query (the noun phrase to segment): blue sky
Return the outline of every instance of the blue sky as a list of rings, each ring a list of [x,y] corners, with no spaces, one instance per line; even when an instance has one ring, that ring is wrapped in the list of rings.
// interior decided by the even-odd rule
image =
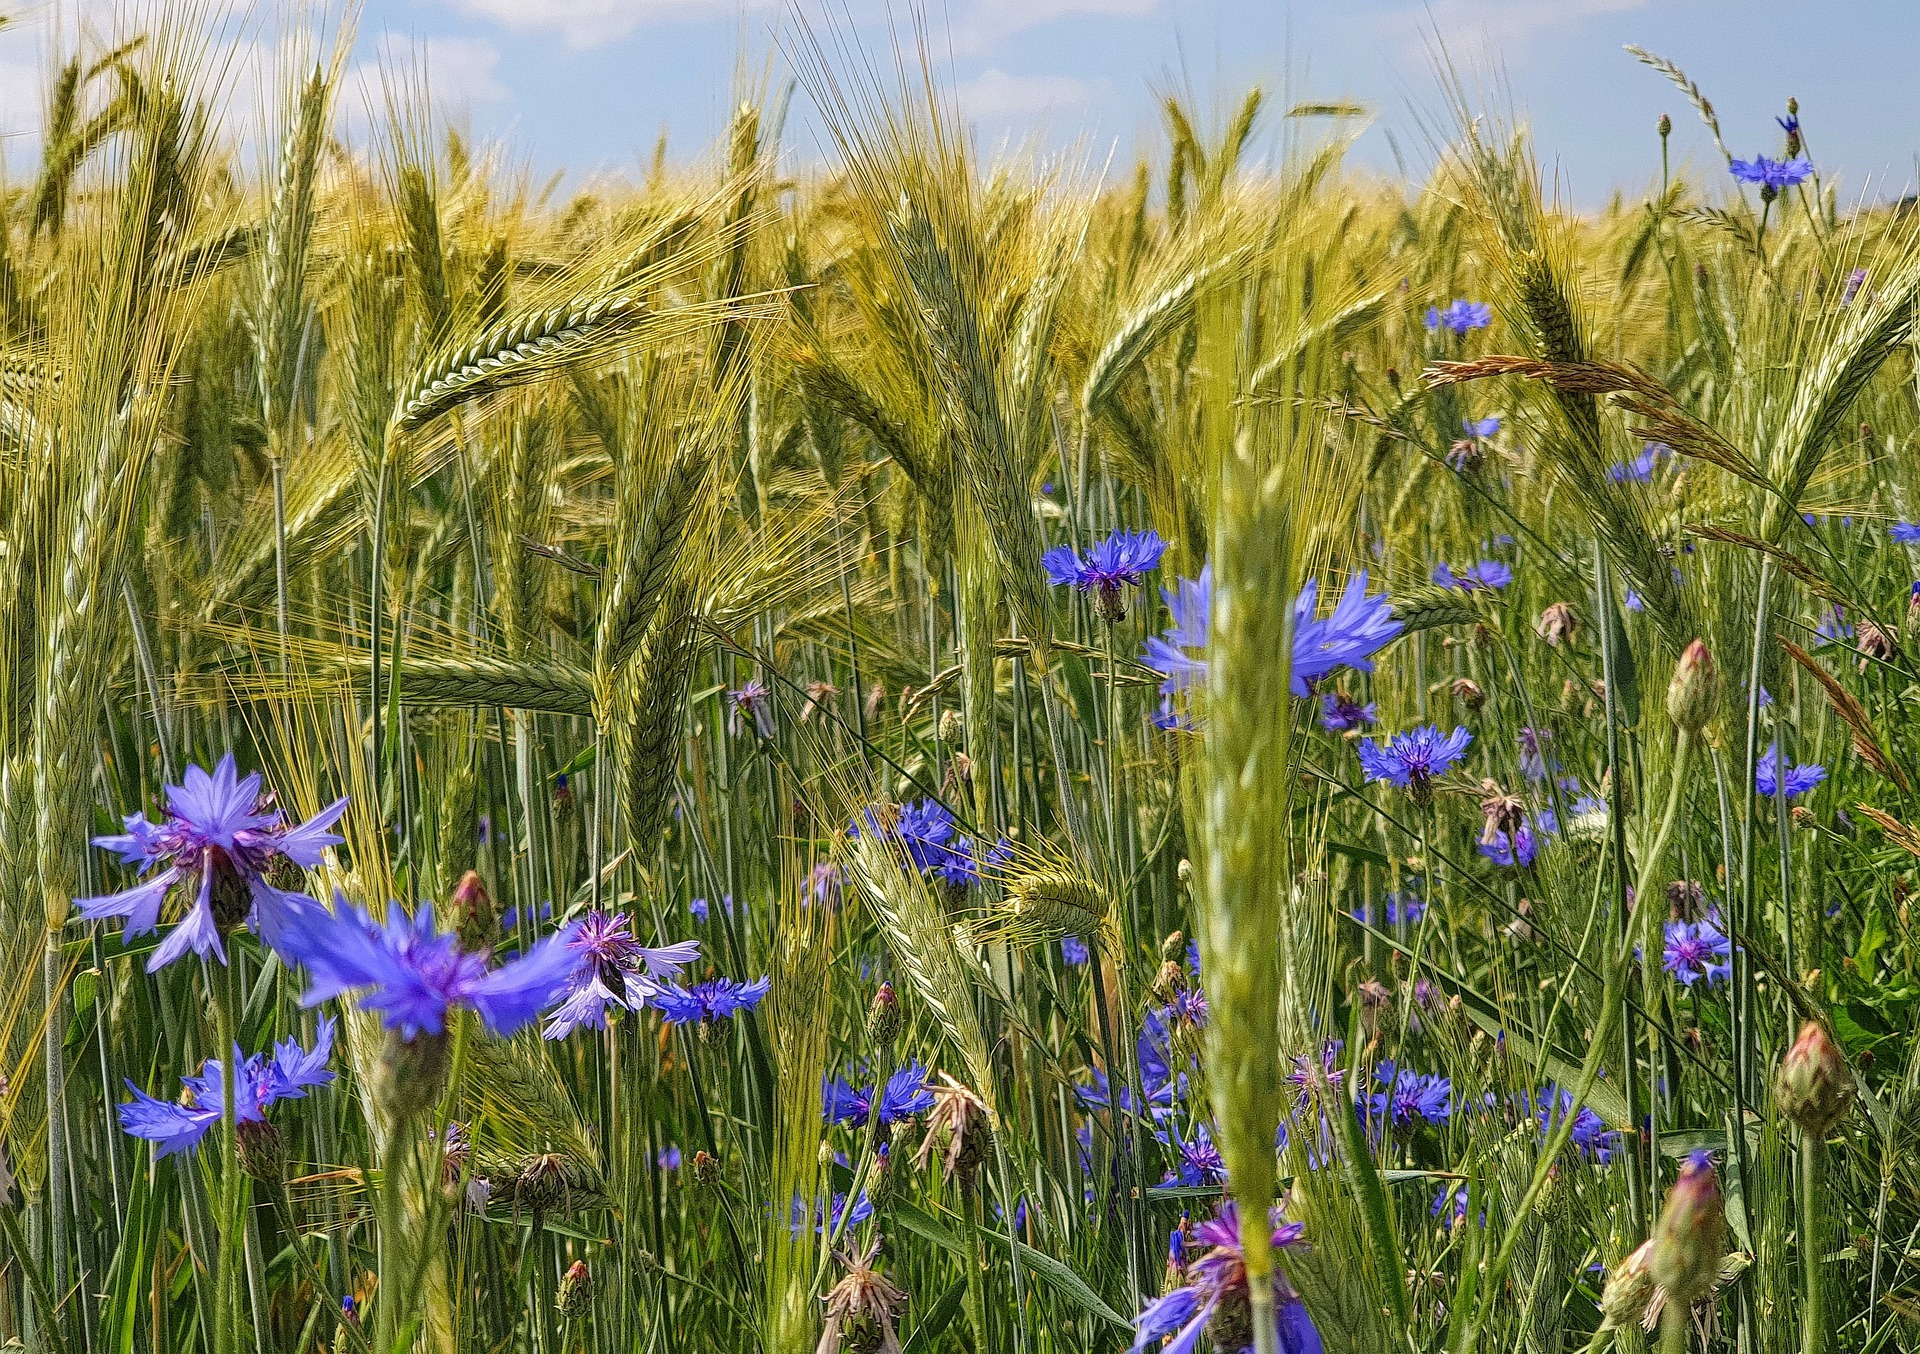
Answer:
[[[1900,196],[1913,178],[1920,131],[1906,93],[1920,49],[1920,6],[1881,0],[1799,3],[1765,0],[1295,0],[927,0],[941,71],[986,143],[1034,141],[1053,150],[1075,148],[1094,168],[1158,146],[1157,92],[1181,88],[1215,121],[1254,82],[1283,100],[1357,98],[1375,111],[1355,153],[1368,166],[1424,174],[1434,155],[1427,126],[1445,127],[1435,32],[1471,88],[1523,112],[1568,201],[1591,208],[1615,189],[1639,191],[1659,172],[1654,119],[1673,114],[1676,158],[1722,173],[1710,142],[1677,90],[1621,50],[1635,42],[1676,60],[1712,97],[1734,154],[1779,153],[1778,115],[1788,94],[1799,97],[1811,152],[1823,173],[1840,176],[1843,195]],[[503,139],[536,172],[638,171],[664,126],[675,161],[695,160],[714,142],[744,77],[755,84],[770,65],[775,88],[788,79],[785,55],[799,41],[794,13],[851,36],[877,60],[891,60],[885,0],[364,0],[356,84],[377,87],[377,52],[423,52],[434,95],[481,136]],[[0,32],[0,131],[17,166],[35,113],[50,20],[44,8]],[[822,154],[801,92],[787,141],[800,164]],[[95,18],[113,10],[112,0],[81,0],[80,9]],[[272,16],[287,0],[260,0],[256,12]],[[0,0],[1,14],[28,2]]]

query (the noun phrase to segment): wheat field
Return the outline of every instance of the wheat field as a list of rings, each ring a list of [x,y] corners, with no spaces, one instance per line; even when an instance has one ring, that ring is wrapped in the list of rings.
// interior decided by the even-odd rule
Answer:
[[[33,162],[0,199],[0,1340],[50,1354],[655,1352],[1469,1354],[1482,1350],[1920,1350],[1920,948],[1910,902],[1920,862],[1919,216],[1849,199],[1819,172],[1790,104],[1763,157],[1670,174],[1666,122],[1642,132],[1653,192],[1580,215],[1555,204],[1522,123],[1443,81],[1452,118],[1427,179],[1391,183],[1347,163],[1362,110],[1247,91],[1216,125],[1169,97],[1160,139],[1131,171],[979,146],[913,44],[880,60],[803,25],[787,85],[742,89],[725,140],[694,162],[559,191],[452,128],[402,67],[350,118],[349,31],[285,32],[261,130],[233,110],[233,50],[206,9],[156,11],[59,56]],[[1722,146],[1709,95],[1644,51]],[[791,153],[795,100],[825,129],[818,163]]]

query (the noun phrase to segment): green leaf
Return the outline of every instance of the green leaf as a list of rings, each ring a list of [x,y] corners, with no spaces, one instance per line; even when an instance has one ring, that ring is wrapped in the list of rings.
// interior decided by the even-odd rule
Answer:
[[[931,1349],[934,1341],[945,1332],[961,1309],[966,1289],[965,1278],[954,1282],[917,1326],[903,1346],[902,1354],[923,1354]]]
[[[1085,1311],[1122,1329],[1132,1330],[1132,1323],[1110,1306],[1066,1264],[1023,1243],[1012,1241],[1006,1234],[983,1228],[978,1234],[989,1250],[1005,1252],[1011,1244],[1022,1267],[1044,1279]],[[967,1252],[966,1241],[936,1218],[911,1204],[900,1202],[891,1206],[887,1216],[902,1228],[963,1258]]]

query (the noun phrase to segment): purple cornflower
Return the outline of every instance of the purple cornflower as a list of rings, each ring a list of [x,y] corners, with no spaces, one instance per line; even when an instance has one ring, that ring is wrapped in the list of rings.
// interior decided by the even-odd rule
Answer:
[[[669,1024],[700,1024],[729,1018],[740,1011],[753,1008],[765,997],[771,986],[770,977],[763,977],[743,984],[726,978],[713,979],[688,989],[669,983],[663,985],[648,999]]]
[[[926,1088],[927,1070],[916,1062],[912,1062],[892,1073],[879,1096],[879,1122],[883,1127],[925,1112],[934,1105],[933,1094]],[[877,1085],[856,1088],[843,1078],[827,1077],[822,1082],[823,1117],[828,1124],[842,1124],[856,1128],[865,1126],[872,1112]]]
[[[676,1145],[670,1144],[659,1153],[657,1160],[657,1164],[660,1170],[668,1172],[679,1171],[683,1163],[683,1155],[681,1149]]]
[[[264,1123],[265,1110],[281,1099],[304,1098],[307,1088],[327,1084],[335,1078],[328,1066],[335,1032],[335,1020],[324,1016],[319,1023],[317,1040],[311,1053],[291,1039],[276,1044],[272,1053],[243,1057],[237,1045],[232,1049],[234,1110],[236,1125]],[[181,1079],[185,1091],[179,1100],[163,1101],[144,1093],[129,1080],[126,1084],[134,1099],[119,1105],[120,1125],[129,1135],[157,1143],[159,1158],[193,1150],[222,1115],[225,1070],[221,1059],[208,1059],[199,1074]]]
[[[840,901],[843,884],[843,874],[839,864],[831,860],[824,860],[815,865],[810,872],[806,897],[808,901],[830,906],[836,905]]]
[[[1815,630],[1815,635],[1828,642],[1835,642],[1852,638],[1855,633],[1854,627],[1846,618],[1844,607],[1836,605],[1823,610]]]
[[[1430,307],[1424,315],[1425,328],[1433,332],[1443,327],[1449,330],[1457,337],[1464,337],[1470,331],[1489,327],[1492,319],[1491,305],[1487,303],[1456,299],[1444,308]]]
[[[709,922],[711,909],[708,899],[701,897],[697,897],[690,900],[688,905],[690,913],[701,923]],[[721,901],[724,912],[729,918],[734,914],[734,900],[730,894],[725,894]]]
[[[774,733],[771,692],[761,681],[754,679],[747,682],[740,688],[726,692],[730,708],[728,725],[729,733],[736,734],[740,731],[742,714],[750,718],[757,734],[763,738],[771,738]]]
[[[874,1208],[866,1192],[862,1191],[849,1213],[847,1209],[847,1199],[843,1192],[833,1194],[826,1216],[815,1228],[816,1233],[825,1235],[842,1227],[842,1214],[846,1215],[844,1226],[849,1228],[860,1224],[872,1216]],[[792,1200],[790,1230],[796,1238],[807,1225],[810,1211],[797,1191]]]
[[[1634,589],[1630,587],[1625,590],[1624,603],[1626,609],[1631,612],[1638,613],[1644,610],[1644,601],[1641,595]]]
[[[1800,764],[1789,767],[1785,775],[1784,793],[1786,798],[1792,799],[1811,791],[1827,777],[1826,768],[1817,764]],[[1756,764],[1756,789],[1759,795],[1766,798],[1773,798],[1780,794],[1778,749],[1776,744],[1771,744]]]
[[[1451,1082],[1445,1076],[1422,1074],[1384,1061],[1376,1068],[1375,1078],[1385,1089],[1367,1097],[1366,1107],[1371,1117],[1387,1120],[1396,1131],[1409,1132],[1420,1123],[1445,1124],[1452,1115]]]
[[[637,1012],[659,988],[660,981],[676,977],[684,966],[699,958],[699,941],[689,940],[662,947],[648,947],[637,943],[627,914],[593,909],[574,927],[567,945],[576,966],[566,978],[561,1002],[549,1015],[544,1037],[559,1040],[579,1028],[606,1029],[608,1006]]]
[[[1372,656],[1403,631],[1403,623],[1394,616],[1390,600],[1385,594],[1367,595],[1368,572],[1359,569],[1350,578],[1334,610],[1324,618],[1316,618],[1318,579],[1307,580],[1294,606],[1294,636],[1291,652],[1291,689],[1294,696],[1307,697],[1315,684],[1342,666],[1368,673],[1373,671]]]
[[[1462,423],[1463,431],[1471,438],[1482,440],[1490,439],[1498,433],[1502,422],[1500,416],[1494,415],[1479,419],[1465,418]]]
[[[1074,967],[1083,967],[1089,962],[1090,956],[1089,948],[1083,939],[1075,935],[1064,935],[1061,939],[1062,960],[1068,965]]]
[[[1646,483],[1652,480],[1660,457],[1664,454],[1670,454],[1670,449],[1664,443],[1647,443],[1642,451],[1630,461],[1616,462],[1608,469],[1609,478],[1616,483]]]
[[[1187,1282],[1148,1305],[1135,1320],[1136,1336],[1128,1354],[1139,1354],[1157,1340],[1166,1339],[1161,1354],[1193,1354],[1215,1311],[1223,1305],[1243,1312],[1248,1304],[1248,1283],[1237,1208],[1230,1199],[1222,1204],[1216,1217],[1198,1225],[1180,1249],[1208,1248],[1183,1271]],[[1271,1275],[1277,1344],[1282,1354],[1322,1354],[1323,1342],[1301,1298],[1277,1265]],[[1304,1228],[1299,1223],[1282,1223],[1277,1207],[1269,1216],[1270,1242],[1275,1249],[1290,1249],[1303,1245]]]
[[[305,894],[277,889],[266,877],[281,859],[307,870],[319,865],[323,850],[344,840],[327,830],[339,819],[348,801],[343,796],[304,823],[289,828],[269,795],[262,795],[260,773],[238,779],[232,753],[221,759],[211,774],[195,764],[187,768],[181,785],[167,785],[168,815],[157,825],[138,812],[123,818],[126,833],[94,838],[92,844],[117,853],[122,863],[142,870],[164,864],[160,873],[120,893],[76,900],[81,915],[90,920],[124,916],[123,943],[157,930],[164,898],[178,881],[195,894],[187,914],[155,951],[147,966],[150,973],[190,952],[227,961],[220,935],[246,920],[266,944],[281,954],[285,921],[295,911],[316,906]]]
[[[1513,579],[1511,567],[1499,561],[1483,560],[1456,572],[1444,563],[1436,564],[1432,574],[1432,581],[1439,586],[1469,592],[1480,589],[1501,590],[1510,585]]]
[[[1522,822],[1510,832],[1502,830],[1493,832],[1490,840],[1481,840],[1477,847],[1478,853],[1499,866],[1509,868],[1526,868],[1532,866],[1537,854],[1537,839],[1529,823]]]
[[[1573,1114],[1570,1141],[1579,1154],[1599,1164],[1607,1164],[1612,1160],[1619,1142],[1619,1133],[1608,1129],[1600,1115],[1590,1106],[1583,1105],[1578,1112]],[[1536,1113],[1543,1142],[1573,1109],[1573,1093],[1550,1083],[1536,1098]]]
[[[1662,967],[1688,989],[1701,978],[1705,978],[1710,987],[1728,979],[1731,973],[1731,943],[1711,916],[1697,924],[1675,921],[1665,925]]]
[[[1343,666],[1366,672],[1373,671],[1372,656],[1403,631],[1386,595],[1367,595],[1368,572],[1361,570],[1353,574],[1331,614],[1317,617],[1318,579],[1309,579],[1295,600],[1290,688],[1295,696],[1311,695],[1313,684]],[[1175,622],[1160,636],[1147,640],[1142,662],[1162,674],[1161,694],[1169,699],[1163,706],[1162,727],[1179,727],[1171,699],[1204,681],[1207,668],[1204,652],[1208,642],[1212,576],[1208,565],[1198,580],[1180,579],[1174,592],[1161,591]]]
[[[1286,1080],[1301,1091],[1311,1092],[1322,1086],[1338,1087],[1344,1074],[1337,1066],[1338,1057],[1344,1046],[1344,1040],[1332,1039],[1323,1044],[1317,1060],[1305,1054],[1294,1055],[1291,1069],[1286,1075]]]
[[[1195,1127],[1191,1136],[1181,1136],[1176,1128],[1157,1131],[1155,1135],[1162,1144],[1174,1150],[1178,1161],[1162,1183],[1193,1187],[1225,1184],[1227,1177],[1227,1170],[1207,1124],[1201,1123]]]
[[[1552,733],[1550,729],[1523,726],[1517,733],[1520,769],[1528,779],[1538,781],[1546,779],[1549,772],[1547,747],[1552,742]]]
[[[1780,160],[1775,160],[1765,156],[1757,156],[1750,160],[1732,160],[1729,165],[1730,172],[1740,182],[1760,185],[1764,191],[1777,192],[1782,189],[1799,185],[1813,172],[1810,161],[1804,156]]]
[[[1343,732],[1375,723],[1377,719],[1377,705],[1372,702],[1362,703],[1342,689],[1322,694],[1320,720],[1322,727],[1330,731]]]
[[[1868,275],[1866,268],[1855,268],[1849,274],[1843,285],[1843,289],[1839,301],[1839,307],[1844,308],[1849,307],[1857,296]]]
[[[1430,796],[1430,782],[1460,760],[1473,736],[1461,726],[1444,736],[1435,725],[1424,725],[1407,732],[1393,735],[1383,744],[1374,739],[1363,740],[1356,747],[1365,778],[1371,782],[1385,782],[1410,791],[1421,801]]]
[[[1427,911],[1427,904],[1416,895],[1410,892],[1390,892],[1379,907],[1375,908],[1363,903],[1351,914],[1363,924],[1374,924],[1375,912],[1380,916],[1380,925],[1394,925],[1403,921],[1410,925],[1416,923],[1423,918]]]
[[[1041,562],[1054,586],[1071,586],[1082,592],[1094,592],[1097,612],[1108,621],[1118,621],[1126,615],[1123,588],[1140,586],[1147,574],[1157,567],[1167,547],[1165,542],[1152,530],[1140,533],[1116,531],[1090,548],[1084,560],[1073,547],[1062,545],[1046,552]]]
[[[1896,543],[1909,544],[1920,543],[1920,525],[1899,520],[1889,527],[1889,535]]]
[[[381,924],[337,895],[335,909],[310,906],[293,914],[286,927],[284,948],[290,962],[305,966],[313,982],[300,1001],[308,1007],[359,989],[371,989],[360,999],[361,1008],[380,1012],[384,1027],[406,1040],[444,1033],[449,1010],[463,1006],[478,1011],[489,1033],[506,1036],[533,1020],[576,966],[571,928],[539,940],[525,954],[489,971],[487,951],[464,951],[457,935],[437,929],[432,904],[423,902],[412,918],[394,904]]]

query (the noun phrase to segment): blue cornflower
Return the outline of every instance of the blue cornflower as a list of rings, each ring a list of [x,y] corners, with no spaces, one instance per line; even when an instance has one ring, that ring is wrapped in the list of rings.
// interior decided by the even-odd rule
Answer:
[[[1868,274],[1866,268],[1855,268],[1849,274],[1843,285],[1843,289],[1839,301],[1839,307],[1845,308],[1851,305],[1867,278]]]
[[[891,1075],[879,1097],[879,1121],[883,1127],[924,1112],[933,1107],[934,1099],[926,1084],[928,1071],[917,1062],[910,1062]],[[823,1117],[828,1124],[842,1124],[855,1128],[865,1126],[872,1111],[877,1086],[856,1088],[843,1078],[827,1077],[822,1084]]]
[[[1430,1216],[1439,1220],[1451,1210],[1451,1217],[1446,1219],[1449,1225],[1457,1227],[1464,1224],[1468,1214],[1469,1193],[1466,1187],[1445,1183],[1440,1186],[1430,1207]]]
[[[233,1087],[235,1123],[239,1125],[264,1123],[265,1110],[281,1099],[304,1098],[307,1088],[327,1084],[335,1078],[328,1066],[337,1023],[325,1016],[319,1022],[317,1041],[311,1053],[290,1039],[276,1044],[272,1053],[243,1057],[237,1045],[232,1051],[234,1063]],[[207,1130],[221,1121],[225,1071],[221,1059],[208,1059],[199,1075],[182,1078],[185,1093],[179,1100],[163,1101],[144,1093],[130,1081],[126,1084],[134,1099],[119,1105],[120,1125],[129,1135],[157,1143],[159,1158],[195,1149]]]
[[[1343,732],[1375,723],[1377,719],[1377,705],[1372,702],[1362,703],[1342,689],[1322,694],[1320,722],[1323,728],[1336,732]]]
[[[1889,526],[1889,535],[1896,543],[1909,544],[1920,543],[1920,525],[1903,521],[1899,521]]]
[[[1510,868],[1526,868],[1532,866],[1537,854],[1537,843],[1535,833],[1529,824],[1522,822],[1511,831],[1497,830],[1477,844],[1478,853],[1498,866]]]
[[[1824,641],[1831,642],[1852,638],[1855,632],[1853,625],[1846,619],[1844,607],[1836,605],[1823,610],[1815,629],[1815,634]]]
[[[1075,935],[1064,935],[1061,940],[1062,960],[1071,967],[1081,967],[1086,965],[1090,958],[1089,948],[1083,939]]]
[[[958,834],[954,815],[946,806],[931,798],[896,806],[869,806],[849,830],[852,837],[866,833],[893,844],[899,851],[902,868],[912,873],[933,873],[952,885],[963,886],[977,881],[981,864],[995,865],[1003,858],[1000,845],[986,855],[984,862],[977,860],[971,840]]]
[[[1510,585],[1514,574],[1509,566],[1499,561],[1483,560],[1467,567],[1457,573],[1444,563],[1436,565],[1432,574],[1432,582],[1444,588],[1452,588],[1468,592],[1480,589],[1500,590]]]
[[[1205,1249],[1183,1272],[1188,1281],[1148,1305],[1134,1320],[1136,1335],[1128,1354],[1140,1354],[1157,1340],[1166,1339],[1161,1354],[1193,1354],[1214,1313],[1223,1306],[1243,1312],[1248,1308],[1249,1297],[1240,1222],[1233,1201],[1224,1201],[1216,1217],[1198,1225],[1181,1249]],[[1305,1306],[1278,1265],[1272,1270],[1273,1306],[1277,1346],[1283,1354],[1323,1354],[1323,1342]],[[1305,1233],[1300,1223],[1282,1223],[1277,1208],[1269,1216],[1270,1243],[1276,1250],[1301,1246]]]
[[[1478,419],[1463,419],[1463,430],[1469,437],[1484,440],[1497,435],[1503,421],[1496,415]]]
[[[1313,684],[1343,666],[1366,672],[1373,671],[1372,656],[1404,629],[1385,595],[1367,595],[1368,572],[1360,569],[1350,579],[1332,613],[1317,618],[1318,579],[1309,579],[1295,600],[1290,688],[1295,696],[1309,696]],[[1161,591],[1175,622],[1160,636],[1147,640],[1142,662],[1162,674],[1161,693],[1168,699],[1157,722],[1163,727],[1181,727],[1171,699],[1203,681],[1207,670],[1204,652],[1208,641],[1211,576],[1209,564],[1198,580],[1180,579],[1175,592]]]
[[[1432,332],[1444,327],[1453,332],[1456,337],[1463,337],[1470,331],[1489,327],[1492,319],[1491,305],[1487,303],[1456,299],[1444,308],[1430,307],[1424,317],[1425,327]]]
[[[1155,1136],[1164,1145],[1174,1150],[1178,1161],[1162,1183],[1174,1183],[1189,1187],[1219,1185],[1226,1183],[1227,1173],[1223,1158],[1213,1140],[1209,1124],[1198,1124],[1190,1136],[1183,1136],[1171,1125],[1165,1130],[1156,1131]]]
[[[699,957],[699,941],[691,940],[660,947],[639,945],[626,914],[593,909],[573,928],[567,945],[575,964],[561,991],[562,1000],[549,1016],[544,1036],[559,1040],[579,1028],[605,1029],[608,1006],[637,1012],[658,989],[660,982],[677,976],[683,967]]]
[[[721,977],[698,984],[689,989],[673,984],[664,984],[649,1000],[669,1024],[692,1024],[727,1019],[740,1011],[753,1008],[765,997],[771,986],[770,976],[764,976],[745,984]]]
[[[676,1145],[670,1144],[658,1154],[657,1163],[660,1170],[667,1172],[678,1171],[683,1165],[683,1155],[681,1149]]]
[[[1141,585],[1146,575],[1158,566],[1167,547],[1165,542],[1152,530],[1139,533],[1116,531],[1090,548],[1084,561],[1073,547],[1062,545],[1046,552],[1041,562],[1054,586],[1071,586],[1081,592],[1094,592],[1097,610],[1106,620],[1117,621],[1126,614],[1122,588]]]
[[[864,1189],[848,1213],[845,1193],[835,1193],[832,1197],[828,1215],[815,1229],[817,1234],[826,1235],[842,1227],[842,1215],[846,1214],[845,1227],[857,1226],[872,1216],[874,1208]],[[790,1230],[796,1238],[805,1227],[809,1217],[809,1209],[797,1191],[792,1200]]]
[[[1416,1073],[1410,1069],[1398,1068],[1391,1062],[1383,1061],[1375,1070],[1375,1080],[1386,1088],[1367,1097],[1366,1106],[1372,1117],[1386,1120],[1398,1131],[1410,1131],[1421,1123],[1445,1124],[1452,1115],[1451,1083],[1448,1077]]]
[[[1817,764],[1800,764],[1789,767],[1785,775],[1784,793],[1786,798],[1791,799],[1811,791],[1827,777],[1826,768]],[[1756,789],[1761,797],[1772,798],[1780,794],[1782,788],[1778,779],[1779,756],[1777,744],[1771,744],[1756,764]]]
[[[1811,162],[1804,156],[1781,160],[1775,160],[1765,156],[1757,156],[1750,160],[1732,160],[1728,168],[1738,182],[1760,185],[1764,191],[1777,192],[1782,189],[1799,185],[1812,174]]]
[[[1393,735],[1383,745],[1375,739],[1362,740],[1356,747],[1365,778],[1371,782],[1385,782],[1412,792],[1418,800],[1430,796],[1429,783],[1459,761],[1473,737],[1464,727],[1457,727],[1449,734],[1442,734],[1435,725],[1424,725],[1407,732]]]
[[[317,906],[304,894],[277,889],[266,876],[281,859],[307,870],[319,865],[323,850],[344,840],[328,831],[348,804],[344,796],[299,826],[288,827],[270,795],[262,795],[260,773],[238,779],[232,754],[221,759],[211,774],[195,764],[187,768],[181,785],[167,785],[168,815],[157,825],[138,812],[124,818],[125,833],[94,838],[92,844],[117,853],[122,863],[143,870],[162,863],[166,867],[147,880],[118,893],[78,900],[76,905],[85,919],[124,917],[123,943],[157,930],[163,901],[177,882],[194,895],[187,914],[155,951],[147,966],[150,973],[190,952],[227,961],[220,934],[246,920],[266,944],[286,957],[281,944],[285,920],[296,910]]]
[[[1678,920],[1665,925],[1662,967],[1684,986],[1690,988],[1698,979],[1705,978],[1710,987],[1728,979],[1731,973],[1731,942],[1711,916],[1696,925]]]
[[[1644,610],[1644,601],[1640,594],[1634,589],[1630,587],[1625,590],[1624,605],[1628,611],[1638,613]]]
[[[1550,729],[1523,726],[1517,733],[1520,769],[1528,779],[1538,781],[1546,779],[1549,773],[1549,754],[1547,749],[1552,740],[1552,733]]]
[[[1608,1164],[1618,1148],[1619,1132],[1607,1129],[1605,1122],[1592,1107],[1583,1105],[1573,1116],[1570,1141],[1578,1153],[1599,1164]],[[1573,1109],[1573,1093],[1550,1083],[1538,1096],[1536,1113],[1543,1141]]]
[[[1616,483],[1645,483],[1651,481],[1657,468],[1658,461],[1663,454],[1671,454],[1671,449],[1662,443],[1646,443],[1642,451],[1630,461],[1616,462],[1608,469],[1609,478]]]
[[[1374,918],[1377,911],[1380,920],[1377,924],[1389,926],[1404,922],[1411,925],[1421,920],[1428,910],[1426,903],[1412,892],[1390,892],[1379,907],[1375,908],[1363,903],[1351,914],[1363,924],[1376,924]]]
[[[1185,1093],[1185,1075],[1175,1075],[1171,1066],[1171,1035],[1164,1010],[1155,1007],[1146,1012],[1136,1044],[1136,1054],[1143,1097],[1148,1108],[1170,1108]],[[1112,1088],[1105,1070],[1092,1069],[1090,1082],[1076,1086],[1076,1094],[1084,1105],[1106,1107],[1113,1103],[1117,1089],[1117,1103],[1122,1110],[1132,1110],[1131,1094],[1124,1083]]]
[[[361,1008],[381,1012],[383,1026],[406,1040],[444,1033],[449,1010],[464,1006],[477,1011],[489,1032],[506,1036],[535,1018],[578,962],[569,947],[572,927],[538,941],[522,956],[489,971],[487,952],[464,951],[457,935],[437,929],[431,903],[423,903],[412,918],[394,904],[381,924],[337,895],[334,911],[316,905],[294,912],[286,927],[283,950],[290,962],[304,965],[313,981],[301,1000],[307,1007],[361,989],[371,989],[360,1000]]]

